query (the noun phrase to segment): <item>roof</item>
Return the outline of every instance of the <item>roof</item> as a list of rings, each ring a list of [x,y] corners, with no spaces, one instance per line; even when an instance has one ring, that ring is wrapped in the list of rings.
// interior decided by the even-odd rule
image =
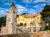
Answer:
[[[19,15],[18,15],[15,17],[19,18]]]
[[[33,15],[22,15],[26,18],[27,17],[34,17],[38,15],[39,14],[35,14]]]
[[[35,17],[35,15],[22,15],[25,17]]]
[[[22,16],[25,18],[30,18],[34,17],[38,15],[38,12],[37,14],[32,15],[28,15],[26,14]],[[17,17],[18,19],[20,15],[17,15]]]
[[[16,6],[14,4],[14,2],[12,2],[12,6],[11,4],[10,9],[11,7],[15,7],[16,8]]]

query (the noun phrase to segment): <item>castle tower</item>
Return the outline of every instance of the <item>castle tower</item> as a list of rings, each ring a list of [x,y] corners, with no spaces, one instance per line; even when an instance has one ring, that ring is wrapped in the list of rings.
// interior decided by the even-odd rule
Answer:
[[[16,34],[16,17],[17,13],[16,8],[14,4],[14,1],[10,7],[10,9],[7,13],[6,23],[7,31],[8,34]]]

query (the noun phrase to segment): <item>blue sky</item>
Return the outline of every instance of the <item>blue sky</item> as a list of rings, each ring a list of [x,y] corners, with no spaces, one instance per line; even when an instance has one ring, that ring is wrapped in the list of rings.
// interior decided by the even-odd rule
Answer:
[[[17,7],[17,14],[27,13],[28,14],[36,14],[37,12],[41,12],[45,5],[46,7],[47,4],[50,5],[50,0],[0,0],[0,17],[2,17],[6,16],[7,10],[8,12],[10,5],[11,7],[12,2],[14,2],[16,7]]]

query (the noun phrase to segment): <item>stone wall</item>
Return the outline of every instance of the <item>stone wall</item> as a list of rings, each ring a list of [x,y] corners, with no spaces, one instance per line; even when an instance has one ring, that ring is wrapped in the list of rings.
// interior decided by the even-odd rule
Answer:
[[[30,34],[28,33],[22,33],[18,34],[14,34],[10,35],[12,34],[8,35],[0,35],[0,37],[30,37]]]

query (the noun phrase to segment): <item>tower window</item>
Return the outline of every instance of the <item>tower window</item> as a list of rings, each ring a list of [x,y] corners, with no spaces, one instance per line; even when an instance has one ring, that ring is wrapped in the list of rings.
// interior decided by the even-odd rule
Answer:
[[[12,9],[13,9],[13,8],[12,7]]]
[[[13,13],[15,14],[14,10]]]

